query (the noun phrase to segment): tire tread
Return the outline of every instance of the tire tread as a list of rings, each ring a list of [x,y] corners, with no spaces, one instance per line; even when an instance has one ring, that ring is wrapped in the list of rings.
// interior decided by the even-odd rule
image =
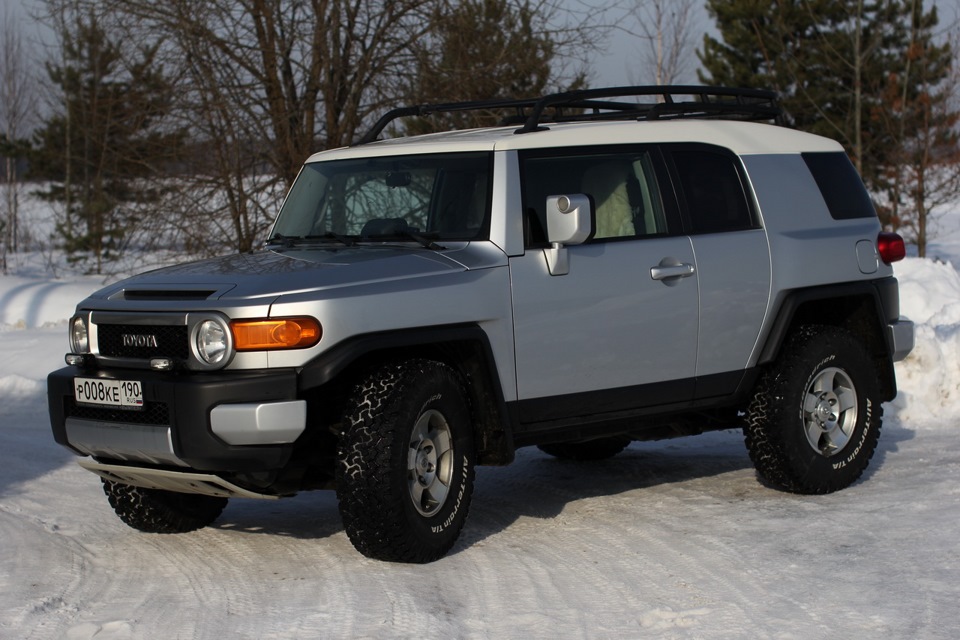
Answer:
[[[758,382],[747,410],[744,431],[745,444],[751,459],[760,477],[770,484],[785,491],[804,494],[825,494],[844,488],[859,479],[872,457],[877,446],[882,419],[882,407],[875,377],[861,376],[855,382],[859,389],[861,385],[872,403],[868,434],[854,464],[833,475],[805,472],[797,462],[796,444],[791,442],[791,429],[803,428],[797,422],[796,407],[788,400],[811,371],[817,345],[826,345],[828,350],[833,349],[851,350],[859,364],[869,365],[870,359],[854,335],[848,331],[837,327],[820,325],[804,325],[794,332],[787,340],[775,365],[763,374]]]
[[[143,488],[102,479],[104,493],[117,516],[127,525],[142,532],[163,534],[182,533],[193,531],[207,526],[218,518],[228,503],[227,498]]]
[[[415,359],[383,365],[374,370],[357,385],[350,399],[338,448],[337,491],[341,514],[347,535],[358,551],[370,558],[396,562],[425,563],[439,559],[452,547],[465,520],[472,488],[473,470],[471,465],[459,521],[440,543],[425,541],[407,526],[406,503],[409,499],[401,472],[393,462],[398,447],[406,445],[396,439],[403,438],[402,411],[404,398],[418,385],[452,385],[463,403],[466,396],[460,376],[449,366],[429,360]]]

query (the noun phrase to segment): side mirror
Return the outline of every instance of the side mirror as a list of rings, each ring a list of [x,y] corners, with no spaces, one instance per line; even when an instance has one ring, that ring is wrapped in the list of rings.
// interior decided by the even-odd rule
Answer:
[[[547,237],[552,246],[543,250],[549,272],[553,276],[566,275],[569,271],[569,257],[566,245],[578,245],[587,241],[594,233],[594,211],[589,197],[583,194],[548,196],[546,203]]]
[[[553,244],[579,245],[589,239],[593,232],[593,212],[589,196],[582,194],[548,196],[546,203],[547,240]]]

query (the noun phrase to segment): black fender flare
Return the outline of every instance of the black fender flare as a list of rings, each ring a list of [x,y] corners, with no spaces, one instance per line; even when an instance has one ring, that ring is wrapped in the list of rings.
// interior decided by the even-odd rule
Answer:
[[[875,339],[868,338],[868,346],[880,366],[882,387],[888,400],[896,395],[896,384],[892,358],[893,348],[886,326],[898,319],[900,310],[898,282],[892,275],[885,278],[820,286],[793,290],[785,292],[778,304],[775,318],[766,334],[757,362],[760,367],[776,360],[782,346],[796,322],[816,322],[848,327],[861,335],[867,329]],[[811,305],[827,301],[837,302],[832,306],[824,309],[822,314],[808,315]],[[868,313],[855,314],[864,301],[868,299]]]
[[[502,384],[488,335],[478,324],[468,323],[386,331],[353,336],[331,347],[299,370],[298,387],[300,392],[306,393],[334,381],[356,364],[364,362],[379,353],[412,353],[416,350],[428,349],[445,355],[444,360],[455,367],[466,377],[471,378],[474,382],[467,391],[484,422],[479,428],[481,440],[478,444],[481,464],[507,464],[513,460],[515,448],[513,440],[514,422],[505,400]],[[424,356],[420,350],[417,355]]]

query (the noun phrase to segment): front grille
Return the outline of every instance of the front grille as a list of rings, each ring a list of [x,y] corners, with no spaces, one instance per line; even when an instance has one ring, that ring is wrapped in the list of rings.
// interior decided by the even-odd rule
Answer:
[[[73,397],[64,397],[64,409],[65,417],[106,422],[162,426],[170,426],[169,412],[167,403],[145,401],[141,410],[124,410],[107,407],[96,407],[77,404]]]
[[[160,357],[165,357],[179,359],[185,359],[189,357],[188,334],[187,327],[182,325],[172,326],[159,326],[112,324],[98,325],[98,335],[99,351],[102,355],[110,357],[145,359]],[[122,337],[124,334],[139,336],[149,335],[155,337],[157,346],[124,346]]]

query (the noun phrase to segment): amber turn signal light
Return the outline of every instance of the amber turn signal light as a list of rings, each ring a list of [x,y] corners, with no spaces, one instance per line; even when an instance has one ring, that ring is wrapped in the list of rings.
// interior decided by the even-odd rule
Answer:
[[[307,348],[315,345],[321,338],[321,327],[318,321],[309,317],[245,320],[234,320],[230,324],[234,339],[236,351]]]

